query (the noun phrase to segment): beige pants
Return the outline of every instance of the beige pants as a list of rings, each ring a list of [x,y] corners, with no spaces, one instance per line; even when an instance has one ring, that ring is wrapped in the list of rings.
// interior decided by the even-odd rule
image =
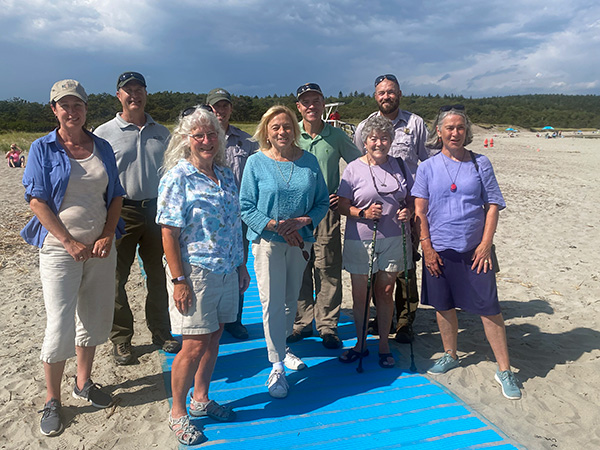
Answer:
[[[284,242],[268,241],[260,238],[252,244],[252,251],[254,258],[254,266],[263,314],[263,325],[268,354],[268,358],[271,363],[282,362],[286,352],[286,338],[291,334],[297,309],[297,301],[306,264],[300,248],[290,246]],[[305,241],[305,250],[310,253],[312,244]]]

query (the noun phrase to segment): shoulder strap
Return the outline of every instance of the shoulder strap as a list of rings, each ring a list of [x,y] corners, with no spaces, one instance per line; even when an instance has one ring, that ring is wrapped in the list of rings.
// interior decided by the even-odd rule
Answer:
[[[402,158],[401,157],[397,157],[395,158],[402,172],[404,179],[407,180],[407,174],[405,164]]]
[[[479,173],[479,168],[478,164],[476,160],[475,153],[467,150],[469,153],[472,161],[475,167],[477,172]]]

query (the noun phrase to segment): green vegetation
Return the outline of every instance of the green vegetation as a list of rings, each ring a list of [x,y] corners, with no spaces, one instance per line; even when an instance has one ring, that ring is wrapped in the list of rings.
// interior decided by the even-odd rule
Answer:
[[[465,98],[461,96],[424,96],[410,95],[402,98],[400,107],[422,116],[426,121],[431,122],[442,105],[464,104],[472,122],[491,126],[501,124],[523,129],[538,129],[548,124],[558,129],[600,128],[600,97],[592,95],[529,95],[483,98]],[[55,119],[48,104],[42,104],[15,98],[11,100],[0,101],[0,133],[15,131],[47,133],[55,127]],[[169,126],[173,124],[182,110],[192,105],[206,102],[206,94],[167,92],[158,92],[148,96],[147,112],[156,120]],[[295,110],[295,95],[283,96],[252,97],[248,96],[233,96],[234,111],[231,120],[236,123],[256,123],[267,109],[274,104],[284,104]],[[356,124],[378,108],[372,96],[356,92],[346,95],[339,91],[338,97],[327,97],[326,102],[345,102],[339,109],[342,120]],[[89,95],[88,125],[95,127],[111,119],[121,106],[115,96],[104,93]],[[252,134],[253,127],[248,131]]]

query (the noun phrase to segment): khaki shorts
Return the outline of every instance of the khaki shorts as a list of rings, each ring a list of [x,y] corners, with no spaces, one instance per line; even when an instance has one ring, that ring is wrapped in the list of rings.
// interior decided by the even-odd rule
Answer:
[[[373,263],[373,274],[381,271],[393,273],[404,271],[404,259],[402,251],[402,236],[394,236],[396,237],[378,238],[375,244],[375,255]],[[343,268],[351,274],[355,274],[368,275],[369,267],[371,240],[345,240],[343,252]],[[412,254],[409,242],[407,242],[407,261],[409,269],[412,267]]]
[[[169,310],[171,325],[171,329],[174,334],[189,335],[200,335],[213,333],[219,329],[220,324],[234,322],[236,321],[239,307],[239,282],[237,269],[227,274],[218,274],[202,268],[184,263],[184,270],[186,281],[192,288],[192,304],[188,311],[185,315],[180,313],[176,307],[173,298],[174,286],[171,281],[172,277],[168,265],[165,269],[167,280],[167,289],[169,297]]]

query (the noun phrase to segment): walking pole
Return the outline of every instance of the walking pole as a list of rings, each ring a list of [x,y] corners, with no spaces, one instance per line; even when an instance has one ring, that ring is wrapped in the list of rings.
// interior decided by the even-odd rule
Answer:
[[[370,247],[371,251],[369,265],[365,309],[363,317],[363,324],[362,331],[363,337],[360,350],[359,363],[357,369],[356,369],[358,373],[362,373],[363,369],[362,365],[364,349],[366,344],[366,329],[368,320],[370,303],[370,295],[373,273],[373,266],[377,231],[378,219],[375,219],[373,227],[373,235]],[[381,204],[381,202],[376,202],[376,204]]]
[[[409,301],[409,280],[407,262],[407,257],[406,234],[406,227],[404,222],[401,222],[402,233],[403,237],[403,244],[404,266],[404,272],[405,282],[406,296],[407,308]],[[417,370],[415,363],[412,339],[409,340],[410,348],[410,356],[411,364],[409,370],[416,374]],[[406,207],[406,204],[401,207]]]

